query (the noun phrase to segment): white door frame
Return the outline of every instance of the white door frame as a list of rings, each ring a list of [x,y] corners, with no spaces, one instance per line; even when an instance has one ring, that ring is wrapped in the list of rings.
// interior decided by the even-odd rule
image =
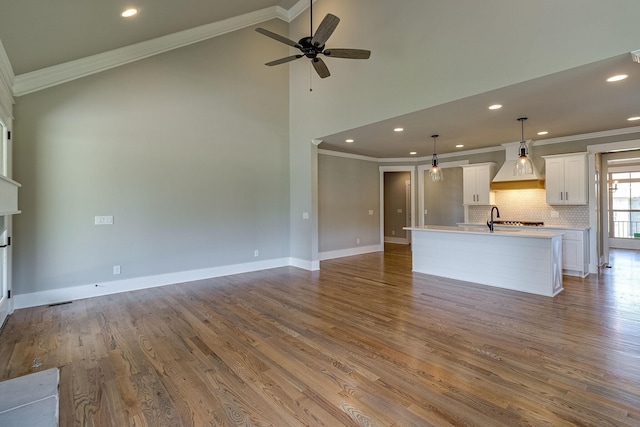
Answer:
[[[416,170],[415,166],[380,166],[379,169],[380,176],[379,189],[380,205],[379,203],[380,221],[380,233],[379,240],[383,252],[384,250],[384,172],[410,172],[410,185],[412,189],[415,189],[415,180]],[[415,191],[411,190],[411,197],[410,208],[411,210],[411,227],[415,227]]]
[[[632,150],[640,149],[640,139],[592,145],[587,146],[589,169],[589,219],[590,223],[589,244],[590,255],[589,268],[589,272],[596,275],[603,260],[598,252],[598,248],[597,243],[599,238],[604,237],[602,224],[598,224],[598,211],[602,209],[602,196],[596,198],[597,194],[603,195],[603,192],[608,192],[607,186],[607,179],[601,176],[598,183],[596,183],[596,176],[595,153],[605,153],[617,151]],[[598,192],[596,192],[596,185],[599,185]],[[608,221],[605,215],[602,216]]]
[[[0,248],[0,327],[2,327],[8,315],[13,312],[12,300],[8,297],[11,290],[10,269],[11,268],[9,247]],[[0,149],[1,153],[0,166],[0,174],[7,175],[10,167],[8,129],[4,122],[0,118]],[[4,231],[0,230],[0,245],[8,244],[8,238],[11,234],[11,215],[5,215],[3,224]]]

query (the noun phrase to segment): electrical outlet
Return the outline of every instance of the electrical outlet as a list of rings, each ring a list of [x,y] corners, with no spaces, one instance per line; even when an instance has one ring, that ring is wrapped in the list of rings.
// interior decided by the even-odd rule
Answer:
[[[428,214],[428,210],[426,208],[424,211],[425,216],[426,215]]]
[[[559,212],[554,210],[553,209],[550,213],[550,217],[553,218],[559,218]]]
[[[258,257],[259,255],[259,250],[254,250],[254,257]]]
[[[359,245],[360,243],[360,238],[356,238],[356,244]]]
[[[395,235],[395,230],[392,230],[391,234],[394,235]]]
[[[398,210],[397,208],[397,213],[403,213],[403,211],[400,207]]]
[[[309,213],[307,212],[303,212],[302,217],[304,219],[309,219]]]
[[[369,215],[372,216],[374,215],[374,210],[370,209],[368,212]]]
[[[120,265],[116,265],[114,266],[113,267],[113,275],[119,275],[121,273],[121,269]]]

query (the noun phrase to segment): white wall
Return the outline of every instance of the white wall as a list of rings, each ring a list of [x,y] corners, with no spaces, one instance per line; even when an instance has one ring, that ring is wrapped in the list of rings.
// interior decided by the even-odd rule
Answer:
[[[15,108],[15,179],[23,184],[20,195],[21,214],[15,220],[14,294],[24,294],[74,286],[289,257],[288,68],[264,68],[264,61],[287,55],[287,48],[263,39],[250,28],[18,98]],[[94,215],[114,215],[114,226],[94,226]],[[274,21],[261,25],[286,34],[286,23]],[[113,276],[113,265],[121,265],[121,276]]]

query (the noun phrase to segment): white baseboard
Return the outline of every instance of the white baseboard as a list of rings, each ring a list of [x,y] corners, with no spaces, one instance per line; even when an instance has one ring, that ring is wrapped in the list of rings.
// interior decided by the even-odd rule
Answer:
[[[609,238],[609,248],[625,249],[636,250],[640,250],[640,238],[627,239],[617,238]]]
[[[319,261],[312,261],[295,258],[290,258],[289,265],[295,267],[303,269],[310,271],[316,271],[320,269]]]
[[[386,243],[401,244],[409,244],[409,240],[408,238],[404,238],[388,237],[385,236],[384,238],[384,242]]]
[[[323,252],[319,253],[319,257],[320,261],[362,254],[382,251],[385,249],[380,245],[373,245],[369,246],[366,246],[350,248],[339,250]]]
[[[288,266],[296,266],[290,258],[278,259],[194,270],[119,280],[94,284],[77,286],[17,295],[13,299],[13,310],[57,303],[130,291],[151,288],[236,274]],[[312,269],[300,266],[299,268]],[[310,266],[312,262],[306,261]]]

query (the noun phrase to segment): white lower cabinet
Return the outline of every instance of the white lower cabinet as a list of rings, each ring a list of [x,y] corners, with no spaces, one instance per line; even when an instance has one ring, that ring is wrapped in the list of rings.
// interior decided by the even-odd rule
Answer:
[[[585,277],[589,274],[589,248],[588,229],[563,229],[552,227],[526,227],[527,231],[547,231],[551,230],[563,233],[562,242],[562,262],[563,274],[572,276]],[[512,230],[517,227],[496,225],[495,230]],[[476,226],[483,229],[487,229],[485,224],[459,224],[466,226]]]
[[[584,277],[588,274],[589,254],[588,247],[587,230],[559,230],[564,233],[563,235],[563,270],[564,274]]]

